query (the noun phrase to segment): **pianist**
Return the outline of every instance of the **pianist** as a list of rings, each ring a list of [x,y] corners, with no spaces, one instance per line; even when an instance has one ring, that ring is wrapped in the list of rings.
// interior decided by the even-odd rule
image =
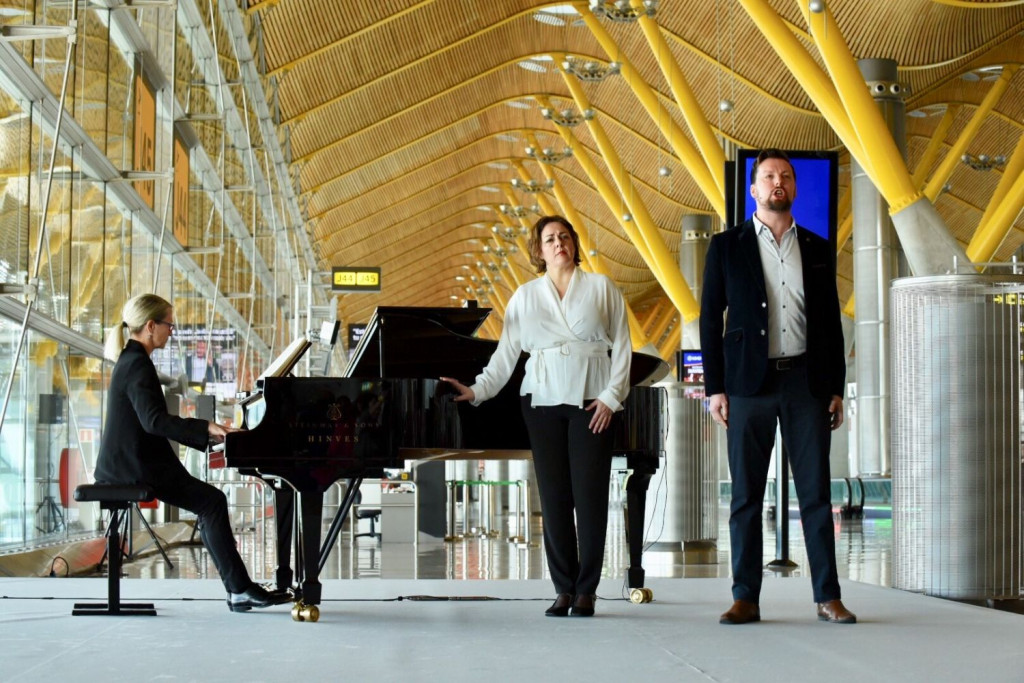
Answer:
[[[580,270],[579,237],[571,224],[559,215],[540,218],[532,229],[529,242],[530,261],[542,276],[519,287],[508,302],[500,342],[486,367],[471,387],[442,376],[460,392],[455,401],[470,401],[475,405],[496,395],[508,381],[522,350],[530,354],[520,394],[522,411],[528,431],[540,493],[546,556],[557,595],[546,616],[592,616],[603,562],[608,510],[609,482],[613,441],[611,422],[628,394],[631,348],[624,299],[610,278]]]
[[[154,294],[142,294],[131,299],[124,305],[122,322],[111,328],[106,339],[105,355],[116,362],[112,372],[108,393],[107,416],[95,472],[96,482],[120,484],[143,483],[152,487],[158,499],[196,514],[201,537],[214,562],[228,592],[227,605],[233,611],[245,611],[288,601],[287,595],[268,592],[252,582],[237,550],[231,528],[225,495],[214,487],[191,476],[181,463],[168,439],[199,449],[205,449],[209,441],[220,442],[232,428],[203,420],[169,415],[155,367],[149,356],[153,350],[165,346],[174,329],[173,306]]]

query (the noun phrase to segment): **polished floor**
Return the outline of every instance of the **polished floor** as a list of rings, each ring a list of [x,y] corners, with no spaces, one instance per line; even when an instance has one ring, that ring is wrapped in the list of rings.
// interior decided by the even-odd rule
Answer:
[[[375,526],[383,535],[383,541],[366,537],[352,539],[346,525],[321,574],[321,579],[381,578],[406,579],[534,580],[548,578],[542,545],[539,516],[532,515],[530,542],[509,543],[515,524],[505,514],[492,521],[491,533],[448,542],[421,534],[419,543],[388,542],[387,524]],[[839,578],[886,587],[891,586],[891,522],[889,518],[843,519],[836,513],[835,521]],[[649,520],[643,564],[648,578],[725,578],[730,575],[728,541],[727,506],[718,510],[719,534],[717,544],[673,551],[657,550],[666,546],[658,533],[661,523],[656,514]],[[127,576],[147,578],[216,578],[216,570],[201,545],[179,545],[168,550],[173,569],[151,550],[125,566]],[[261,520],[246,511],[236,512],[238,545],[256,581],[271,581],[274,575],[273,518]],[[629,563],[621,501],[612,495],[602,584],[598,592],[606,598],[626,595],[625,574]],[[789,523],[789,543],[783,550],[778,546],[774,521],[764,517],[764,557],[766,565],[776,559],[788,559],[797,566],[786,571],[764,570],[767,576],[806,577],[806,558],[800,525],[795,513]],[[470,505],[470,528],[480,528],[476,505]],[[359,532],[369,531],[368,520],[359,521]]]

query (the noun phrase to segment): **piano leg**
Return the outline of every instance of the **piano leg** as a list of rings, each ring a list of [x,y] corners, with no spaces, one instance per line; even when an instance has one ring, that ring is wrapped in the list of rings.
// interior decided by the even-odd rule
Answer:
[[[274,488],[275,502],[275,515],[277,563],[275,578],[276,588],[283,590],[292,587],[293,575],[291,560],[292,534],[294,522],[294,491],[288,484],[284,483],[280,488]]]
[[[653,598],[653,593],[644,586],[645,572],[642,566],[646,496],[652,473],[634,470],[626,482],[627,505],[625,510],[626,520],[626,530],[630,561],[627,576],[628,587],[630,588],[630,600],[636,604],[650,602]]]
[[[359,489],[363,480],[362,476],[348,480],[345,493],[329,529],[318,557],[320,572],[326,564],[327,558],[336,542],[342,526],[349,513],[351,507],[359,493]],[[354,525],[357,520],[353,520]]]
[[[307,605],[319,605],[321,598],[321,585],[319,581],[320,566],[319,561],[320,542],[322,519],[323,497],[321,491],[300,492],[299,498],[301,511],[301,532],[298,540],[301,545],[302,561],[299,577],[301,581],[302,601]]]

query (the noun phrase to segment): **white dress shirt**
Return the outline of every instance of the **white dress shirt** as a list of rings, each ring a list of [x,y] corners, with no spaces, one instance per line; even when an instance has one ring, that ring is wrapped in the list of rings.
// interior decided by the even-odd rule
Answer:
[[[546,274],[519,287],[510,299],[505,313],[503,330],[496,351],[472,387],[475,405],[496,395],[508,380],[522,351],[530,353],[519,395],[532,395],[531,404],[535,406],[568,404],[583,408],[586,401],[596,398],[613,410],[619,410],[628,393],[631,346],[624,299],[612,281],[604,275],[588,273],[576,268],[564,296],[560,299],[555,285]]]
[[[753,220],[757,232],[760,257],[764,274],[769,322],[769,358],[780,358],[798,356],[806,352],[806,318],[802,263],[795,221],[783,234],[781,243],[777,242],[771,231],[755,214]]]

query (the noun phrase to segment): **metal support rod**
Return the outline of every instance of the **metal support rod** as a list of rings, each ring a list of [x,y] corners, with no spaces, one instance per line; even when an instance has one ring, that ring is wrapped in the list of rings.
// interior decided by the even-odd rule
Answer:
[[[47,212],[53,181],[57,149],[59,145],[61,128],[65,115],[65,105],[71,65],[73,61],[77,37],[77,22],[78,4],[74,3],[69,25],[75,29],[68,37],[61,89],[48,173],[43,200],[40,207],[40,221],[33,275],[29,283],[38,287],[38,274],[41,262],[42,252],[45,241]],[[39,291],[28,291],[26,298],[27,305],[19,334],[17,346],[11,362],[11,372],[6,386],[2,408],[0,408],[0,433],[2,433],[17,371],[17,364],[24,346],[31,312]]]
[[[776,559],[768,563],[767,568],[774,570],[786,570],[799,566],[789,558],[789,483],[788,460],[780,434],[777,434],[776,443],[776,474],[775,519],[776,541]]]

